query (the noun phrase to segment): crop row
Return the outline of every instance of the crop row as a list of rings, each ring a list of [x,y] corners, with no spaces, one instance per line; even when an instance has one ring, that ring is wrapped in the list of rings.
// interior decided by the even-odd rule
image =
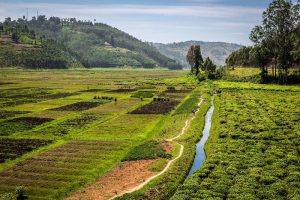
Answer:
[[[40,147],[48,144],[52,142],[51,140],[47,140],[29,139],[0,139],[0,163],[4,162],[8,159],[14,159],[23,155],[24,154],[36,149]]]
[[[10,168],[0,173],[0,193],[11,192],[13,191],[15,187],[21,185],[26,187],[28,196],[33,199],[55,199],[59,196],[84,184],[89,181],[94,179],[95,176],[104,173],[105,167],[111,165],[118,156],[118,152],[123,151],[126,147],[126,143],[105,141],[93,141],[75,140],[53,149],[21,162]]]
[[[157,101],[157,99],[156,99],[150,103],[143,106],[131,112],[131,114],[166,114],[173,110],[180,102],[178,101]]]
[[[208,199],[300,199],[300,193],[299,186],[300,180],[300,161],[299,157],[300,149],[299,133],[300,127],[300,105],[299,92],[295,92],[267,90],[257,90],[223,89],[221,94],[216,99],[216,107],[213,122],[213,128],[207,148],[208,157],[203,167],[199,170],[180,187],[173,199],[187,199],[191,198]]]
[[[0,122],[0,136],[6,136],[16,132],[19,132],[32,129],[33,128],[44,123],[52,121],[54,119],[47,118],[29,117],[19,117],[21,118],[16,118],[9,120]]]

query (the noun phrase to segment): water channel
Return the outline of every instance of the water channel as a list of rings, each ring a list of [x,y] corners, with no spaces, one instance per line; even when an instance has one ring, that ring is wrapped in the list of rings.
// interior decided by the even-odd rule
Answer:
[[[206,159],[206,156],[204,148],[206,142],[209,136],[212,122],[212,117],[214,109],[214,104],[213,99],[214,101],[214,96],[212,97],[211,106],[206,115],[205,120],[205,124],[201,140],[197,143],[196,148],[196,153],[193,164],[188,175],[188,177],[192,175],[195,171],[202,167],[203,164]]]

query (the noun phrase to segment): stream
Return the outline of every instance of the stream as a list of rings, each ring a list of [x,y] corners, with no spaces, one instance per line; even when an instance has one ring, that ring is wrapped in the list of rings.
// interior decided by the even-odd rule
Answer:
[[[197,143],[196,148],[196,153],[193,164],[189,172],[188,177],[192,175],[197,170],[202,166],[206,158],[206,156],[204,148],[206,142],[209,136],[212,122],[212,117],[214,109],[214,104],[213,99],[214,101],[214,95],[212,98],[211,106],[207,113],[205,117],[205,125],[203,130],[203,134],[201,140]]]

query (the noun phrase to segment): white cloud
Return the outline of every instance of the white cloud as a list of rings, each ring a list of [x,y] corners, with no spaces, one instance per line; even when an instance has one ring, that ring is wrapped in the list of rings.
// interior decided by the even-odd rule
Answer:
[[[108,14],[111,15],[135,15],[139,14],[148,15],[185,16],[207,17],[210,18],[228,18],[245,16],[254,15],[260,15],[263,9],[251,7],[235,6],[213,5],[180,6],[164,6],[142,5],[129,5],[125,4],[109,5],[82,5],[46,3],[0,3],[0,7],[5,10],[2,15],[6,13],[9,14],[15,10],[24,10],[27,8],[36,10],[37,9],[46,11],[50,11],[54,14],[61,14],[73,16],[76,15],[91,15],[91,16]]]

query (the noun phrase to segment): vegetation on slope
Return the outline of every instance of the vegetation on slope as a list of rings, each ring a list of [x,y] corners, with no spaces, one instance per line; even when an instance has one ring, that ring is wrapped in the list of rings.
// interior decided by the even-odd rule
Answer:
[[[95,67],[117,67],[124,66],[150,68],[160,67],[164,67],[172,69],[181,69],[181,66],[174,61],[159,53],[157,49],[133,37],[126,33],[105,24],[78,21],[74,18],[64,20],[57,17],[51,17],[48,19],[43,15],[37,17],[37,19],[34,17],[29,21],[21,19],[11,21],[11,18],[6,18],[4,23],[0,23],[1,30],[10,34],[12,38],[21,38],[25,36],[31,38],[33,38],[36,43],[36,37],[41,40],[52,39],[59,47],[72,56],[86,67],[90,68]],[[25,31],[18,31],[20,28],[25,29],[28,34],[24,34]]]
[[[157,47],[162,54],[170,58],[175,60],[179,63],[185,67],[186,67],[190,66],[186,60],[186,56],[189,48],[193,45],[200,45],[202,50],[203,56],[204,57],[209,57],[218,65],[223,65],[225,64],[225,60],[229,55],[231,53],[237,50],[242,47],[241,45],[219,42],[212,42],[192,41],[188,41],[184,42],[167,44],[156,43],[152,43],[153,46]]]

